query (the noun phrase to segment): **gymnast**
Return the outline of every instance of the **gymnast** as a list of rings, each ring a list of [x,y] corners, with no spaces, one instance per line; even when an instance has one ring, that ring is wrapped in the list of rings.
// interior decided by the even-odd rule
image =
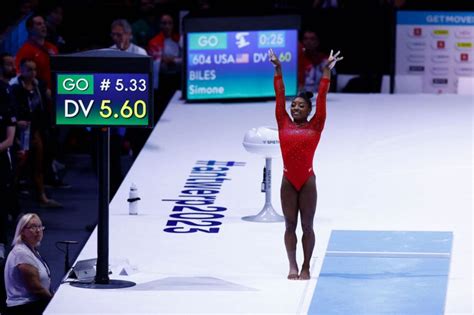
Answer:
[[[316,103],[316,112],[312,118],[308,120],[311,109],[311,99],[313,95],[311,92],[301,92],[292,100],[290,109],[291,119],[285,108],[285,90],[282,75],[281,64],[274,52],[270,48],[269,59],[275,68],[274,81],[274,86],[276,97],[276,117],[278,126],[280,145],[283,159],[284,169],[281,187],[281,201],[286,227],[284,238],[285,245],[289,262],[289,270],[288,279],[293,280],[299,279],[304,280],[310,279],[310,261],[315,244],[315,236],[313,228],[313,223],[317,200],[317,193],[315,177],[313,169],[313,158],[326,120],[326,97],[329,87],[331,70],[342,57],[338,57],[339,51],[334,56],[332,51],[323,70],[323,76],[320,82]],[[300,274],[296,258],[296,251],[297,239],[296,232],[298,211],[301,217],[303,254],[304,258]]]

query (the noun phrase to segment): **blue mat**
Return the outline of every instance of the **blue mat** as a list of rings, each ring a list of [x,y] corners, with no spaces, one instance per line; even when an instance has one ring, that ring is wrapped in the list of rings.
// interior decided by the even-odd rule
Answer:
[[[348,231],[336,230],[332,232],[322,267],[309,309],[308,314],[380,315],[378,314],[430,315],[443,314],[444,310],[452,244],[452,232],[396,231]]]

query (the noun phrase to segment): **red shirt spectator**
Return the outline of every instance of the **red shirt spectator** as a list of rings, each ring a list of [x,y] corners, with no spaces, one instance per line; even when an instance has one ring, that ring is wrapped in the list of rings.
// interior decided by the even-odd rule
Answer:
[[[165,41],[166,38],[163,32],[160,32],[159,34],[155,36],[149,41],[147,49],[148,53],[153,59],[154,60],[161,60],[163,54]],[[180,38],[179,34],[173,33],[170,38],[174,41],[174,42],[179,43]]]
[[[329,56],[320,49],[320,43],[317,34],[313,31],[308,30],[303,33],[302,43],[299,43],[298,52],[299,59],[298,62],[298,82],[299,90],[304,90],[316,93],[319,85],[319,82],[323,74],[323,69]]]
[[[147,48],[148,54],[153,58],[154,88],[157,89],[159,84],[159,77],[163,75],[169,75],[174,77],[178,77],[182,60],[180,42],[180,35],[174,31],[174,22],[172,16],[168,14],[162,14],[160,21],[160,32],[149,41]]]
[[[24,59],[30,59],[35,62],[37,69],[37,77],[45,81],[50,90],[52,86],[50,64],[50,56],[58,54],[58,48],[53,44],[45,40],[47,34],[47,30],[44,18],[39,15],[32,15],[26,22],[26,27],[29,34],[29,39],[21,46],[16,55],[16,65],[17,73],[20,73],[20,62]]]

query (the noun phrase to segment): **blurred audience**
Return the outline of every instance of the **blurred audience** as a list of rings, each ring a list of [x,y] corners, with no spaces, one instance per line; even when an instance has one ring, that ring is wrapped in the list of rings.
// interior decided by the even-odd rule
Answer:
[[[47,33],[46,40],[56,46],[60,52],[65,52],[66,48],[66,42],[61,33],[61,27],[63,20],[64,15],[64,11],[63,6],[59,4],[55,4],[46,10],[45,20],[47,29]]]
[[[159,29],[156,15],[155,4],[154,0],[138,0],[138,15],[136,20],[132,24],[132,31],[133,37],[132,39],[135,44],[141,47],[146,47],[149,40],[157,33]]]
[[[153,78],[155,93],[155,105],[154,109],[155,113],[154,121],[156,123],[164,109],[176,90],[180,89],[181,83],[182,50],[180,36],[175,27],[174,17],[167,13],[161,16],[160,21],[160,32],[149,41],[147,48],[148,54],[153,58]]]
[[[39,6],[39,0],[21,0],[17,3],[19,3],[19,7],[20,17],[21,18],[25,17],[34,12]]]
[[[49,136],[49,127],[51,124],[50,116],[47,110],[47,103],[50,102],[50,92],[47,88],[45,82],[41,79],[37,77],[37,67],[35,61],[31,59],[25,58],[20,61],[20,74],[12,84],[12,91],[14,107],[17,115],[17,133],[16,137],[18,145],[18,149],[17,154],[18,162],[16,178],[16,183],[19,183],[22,175],[31,167],[33,172],[33,181],[40,207],[49,208],[56,208],[63,206],[56,201],[48,198],[45,191],[44,178],[44,167],[46,142]]]
[[[47,34],[47,28],[45,20],[43,16],[35,13],[30,16],[26,21],[26,28],[28,32],[28,40],[21,46],[16,55],[16,65],[17,73],[21,73],[20,64],[21,60],[28,59],[34,61],[36,69],[36,76],[46,83],[48,96],[49,96],[52,85],[50,61],[50,55],[58,55],[58,48],[52,43],[46,40]],[[48,184],[57,187],[68,187],[70,186],[62,182],[55,172],[53,167],[54,163],[59,165],[57,161],[58,145],[58,130],[50,124],[44,128],[48,129],[50,139],[43,151],[46,165],[45,170],[47,177]],[[53,111],[51,102],[44,100],[43,109],[52,120]]]
[[[13,189],[13,169],[12,158],[10,150],[14,142],[16,119],[13,112],[9,81],[15,74],[15,69],[13,56],[3,52],[0,56],[0,261],[4,259],[6,253],[8,216],[14,213],[15,203],[18,204],[16,200],[16,195]]]
[[[327,62],[329,55],[321,49],[320,40],[318,34],[313,30],[305,30],[303,33],[301,42],[299,45],[298,76],[298,89],[301,91],[310,91],[313,93],[317,93],[318,86],[323,74],[323,69]],[[335,87],[332,83],[331,88]],[[332,74],[335,74],[334,69]]]

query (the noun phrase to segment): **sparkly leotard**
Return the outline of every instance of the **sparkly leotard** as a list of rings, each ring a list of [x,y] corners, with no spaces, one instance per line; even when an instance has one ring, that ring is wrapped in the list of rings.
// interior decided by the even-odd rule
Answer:
[[[284,175],[298,191],[301,189],[310,176],[314,175],[313,168],[313,159],[316,148],[319,142],[326,118],[326,96],[329,86],[329,79],[325,78],[321,79],[318,93],[316,101],[316,113],[309,122],[301,125],[295,124],[290,117],[285,108],[285,92],[282,75],[275,75],[274,80],[274,86],[276,97],[276,117],[278,125],[279,133],[280,146],[282,154],[284,167]]]

